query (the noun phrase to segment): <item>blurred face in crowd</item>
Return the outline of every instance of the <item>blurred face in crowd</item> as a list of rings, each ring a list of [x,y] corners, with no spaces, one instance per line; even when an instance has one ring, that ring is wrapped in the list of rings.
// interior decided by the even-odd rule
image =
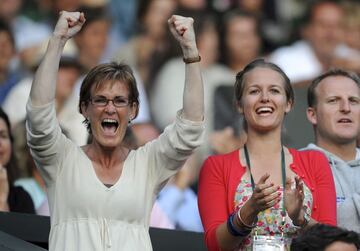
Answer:
[[[14,46],[8,33],[4,31],[0,31],[0,71],[7,71],[8,67],[9,67],[9,63],[13,56],[14,56],[15,50]]]
[[[72,93],[77,80],[78,79],[80,75],[80,71],[76,67],[72,67],[68,66],[69,67],[60,67],[58,72],[58,76],[56,88],[56,100],[62,103],[67,100]]]
[[[16,16],[21,6],[22,2],[21,0],[1,0],[0,3],[0,17],[8,21]]]
[[[4,166],[7,165],[10,159],[11,155],[11,142],[10,138],[9,129],[6,124],[4,119],[2,118],[0,118],[0,165]]]
[[[161,38],[165,33],[167,26],[167,21],[170,17],[172,14],[176,6],[176,2],[173,0],[152,0],[148,7],[148,8],[144,16],[144,20],[143,21],[146,31],[150,33],[153,36]]]
[[[359,22],[357,23],[345,25],[345,34],[343,38],[344,38],[346,44],[350,47],[356,49],[360,51],[360,15],[359,16]],[[360,14],[360,12],[358,13]]]
[[[100,60],[104,52],[108,39],[108,34],[109,24],[107,20],[96,20],[87,25],[84,30],[75,37],[81,55],[91,60],[93,64],[97,64]]]
[[[179,7],[180,6],[189,9],[198,10],[205,9],[206,7],[206,0],[178,0]]]
[[[252,130],[265,132],[276,129],[281,129],[281,127],[285,114],[290,111],[292,104],[287,99],[284,83],[284,80],[281,74],[272,69],[263,67],[257,67],[245,74],[244,83],[245,83],[239,109],[242,114],[243,114],[247,124],[248,131]]]
[[[360,132],[360,88],[352,79],[342,76],[331,76],[322,80],[316,88],[315,90],[316,100],[317,101],[314,107],[309,107],[307,113],[309,121],[316,127],[316,131],[317,141],[339,144],[346,144],[355,142]]]
[[[227,54],[230,60],[239,61],[243,62],[248,63],[252,60],[257,57],[260,47],[260,39],[257,32],[257,24],[254,18],[247,17],[233,17],[227,24],[226,36],[226,40]],[[240,68],[236,70],[241,70]]]
[[[199,34],[198,35],[197,43],[198,45],[200,55],[202,55],[202,64],[209,65],[215,63],[218,57],[219,42],[218,37],[218,33],[216,29],[215,24],[213,23],[208,22],[205,27],[203,31]]]
[[[261,11],[262,9],[263,4],[263,0],[238,0],[238,5],[244,10],[253,13],[257,13]]]
[[[330,59],[333,55],[335,47],[339,44],[342,38],[343,32],[342,23],[343,13],[341,8],[337,5],[333,3],[324,3],[315,7],[313,11],[311,20],[306,29],[305,30],[305,35],[306,39],[310,42],[314,50],[317,55],[324,59]]]
[[[76,11],[81,5],[81,1],[79,0],[54,0],[53,7],[55,12],[58,12],[62,10],[72,11]]]

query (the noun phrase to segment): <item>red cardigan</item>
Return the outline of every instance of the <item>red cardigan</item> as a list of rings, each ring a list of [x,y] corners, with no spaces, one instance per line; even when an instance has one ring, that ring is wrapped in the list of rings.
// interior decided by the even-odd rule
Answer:
[[[242,176],[246,170],[241,164],[239,158],[239,149],[228,154],[211,156],[204,162],[200,173],[198,193],[198,202],[200,215],[205,232],[205,239],[208,250],[212,251],[219,250],[216,235],[216,230],[219,225],[225,222],[234,209],[234,197],[236,189]],[[313,204],[311,217],[319,222],[332,225],[336,225],[336,196],[333,178],[330,167],[326,158],[321,152],[312,150],[300,151],[293,149],[289,149],[293,159],[293,163],[289,166],[297,175],[301,177],[312,193],[313,200]]]

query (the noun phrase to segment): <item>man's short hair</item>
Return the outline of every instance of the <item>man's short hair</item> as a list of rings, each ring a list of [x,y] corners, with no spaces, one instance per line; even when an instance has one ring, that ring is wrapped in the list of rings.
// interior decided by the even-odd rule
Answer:
[[[343,70],[341,69],[336,68],[331,70],[330,70],[319,76],[312,81],[311,84],[308,89],[307,95],[308,107],[314,107],[317,103],[316,89],[320,82],[326,78],[331,77],[341,76],[349,78],[353,80],[357,85],[360,89],[360,79],[357,75],[357,74],[352,72]]]
[[[359,234],[353,231],[343,229],[338,227],[322,224],[316,224],[297,237],[292,240],[291,247],[291,251],[318,251],[325,250],[325,248],[333,243],[338,241],[343,242],[349,244],[354,244],[358,250],[360,247],[360,238]]]

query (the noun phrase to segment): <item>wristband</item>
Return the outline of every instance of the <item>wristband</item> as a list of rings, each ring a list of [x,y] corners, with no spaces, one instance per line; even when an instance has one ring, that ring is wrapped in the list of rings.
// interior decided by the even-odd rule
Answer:
[[[185,64],[189,64],[197,62],[200,62],[201,61],[201,57],[199,54],[197,57],[187,58],[183,57],[183,60]]]
[[[237,237],[244,237],[250,234],[251,233],[251,229],[239,230],[235,227],[233,220],[235,216],[236,212],[234,212],[228,217],[227,224],[227,228],[230,234]]]

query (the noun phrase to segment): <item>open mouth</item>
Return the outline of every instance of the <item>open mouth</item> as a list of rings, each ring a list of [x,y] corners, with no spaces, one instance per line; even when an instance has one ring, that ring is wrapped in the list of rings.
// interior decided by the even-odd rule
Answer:
[[[341,119],[340,119],[336,122],[340,123],[349,124],[347,123],[352,123],[352,120],[347,118],[343,118]]]
[[[101,125],[105,133],[111,133],[111,134],[115,133],[118,127],[119,127],[119,123],[115,119],[111,119],[105,118],[107,119],[102,120]]]
[[[274,110],[272,107],[261,107],[256,109],[256,113],[259,115],[265,115],[272,114]]]

